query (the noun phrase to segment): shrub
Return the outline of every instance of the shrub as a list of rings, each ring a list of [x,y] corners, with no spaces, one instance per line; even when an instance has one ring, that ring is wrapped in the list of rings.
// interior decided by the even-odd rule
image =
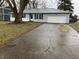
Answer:
[[[75,15],[70,18],[70,23],[74,23],[78,21],[77,17],[79,16]]]

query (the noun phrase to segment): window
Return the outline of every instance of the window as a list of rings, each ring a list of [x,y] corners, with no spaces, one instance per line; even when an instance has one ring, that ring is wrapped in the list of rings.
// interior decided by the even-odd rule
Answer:
[[[34,18],[37,19],[43,19],[43,14],[34,14]]]
[[[39,14],[39,19],[43,19],[43,14]]]
[[[38,14],[34,14],[35,19],[38,19]]]

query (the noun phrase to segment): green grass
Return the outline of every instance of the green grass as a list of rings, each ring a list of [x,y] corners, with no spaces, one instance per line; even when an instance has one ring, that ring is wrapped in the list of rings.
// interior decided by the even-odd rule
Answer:
[[[74,23],[70,24],[70,26],[74,28],[75,30],[79,31],[79,22]]]
[[[13,40],[18,37],[22,34],[31,30],[35,28],[40,25],[42,24],[40,23],[30,22],[19,24],[10,24],[7,22],[0,21],[0,45],[2,45],[8,43],[8,42]]]

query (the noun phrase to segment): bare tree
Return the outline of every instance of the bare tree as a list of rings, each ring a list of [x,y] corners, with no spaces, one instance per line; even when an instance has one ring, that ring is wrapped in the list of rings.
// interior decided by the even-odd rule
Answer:
[[[48,8],[46,4],[47,4],[47,1],[43,0],[42,0],[40,4],[41,8]]]
[[[47,8],[47,4],[46,6],[47,1],[43,0],[30,0],[28,4],[27,8],[30,9],[43,8]]]
[[[36,0],[30,0],[28,4],[28,7],[26,8],[33,9],[38,8],[39,2]]]
[[[17,7],[16,0],[5,0],[9,5],[12,11],[14,16],[15,16],[15,20],[14,23],[21,23],[22,21],[23,12],[26,6],[29,2],[29,0],[19,0],[19,8]]]
[[[0,5],[1,7],[4,2],[4,0],[0,0]]]
[[[32,2],[33,8],[37,8],[38,4],[37,0],[33,0]]]

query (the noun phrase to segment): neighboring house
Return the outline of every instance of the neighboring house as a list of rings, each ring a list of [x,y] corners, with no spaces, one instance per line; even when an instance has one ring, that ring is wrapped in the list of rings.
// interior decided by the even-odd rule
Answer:
[[[42,22],[55,23],[69,23],[69,18],[70,20],[69,15],[73,12],[59,10],[51,8],[47,8],[49,9],[32,9],[24,10],[24,12],[22,20],[25,21],[29,21],[29,20],[37,22]],[[11,15],[11,21],[14,21],[15,18],[13,18],[15,17]]]
[[[10,8],[4,7],[0,7],[0,18],[1,22],[2,20],[6,21],[10,21]]]

